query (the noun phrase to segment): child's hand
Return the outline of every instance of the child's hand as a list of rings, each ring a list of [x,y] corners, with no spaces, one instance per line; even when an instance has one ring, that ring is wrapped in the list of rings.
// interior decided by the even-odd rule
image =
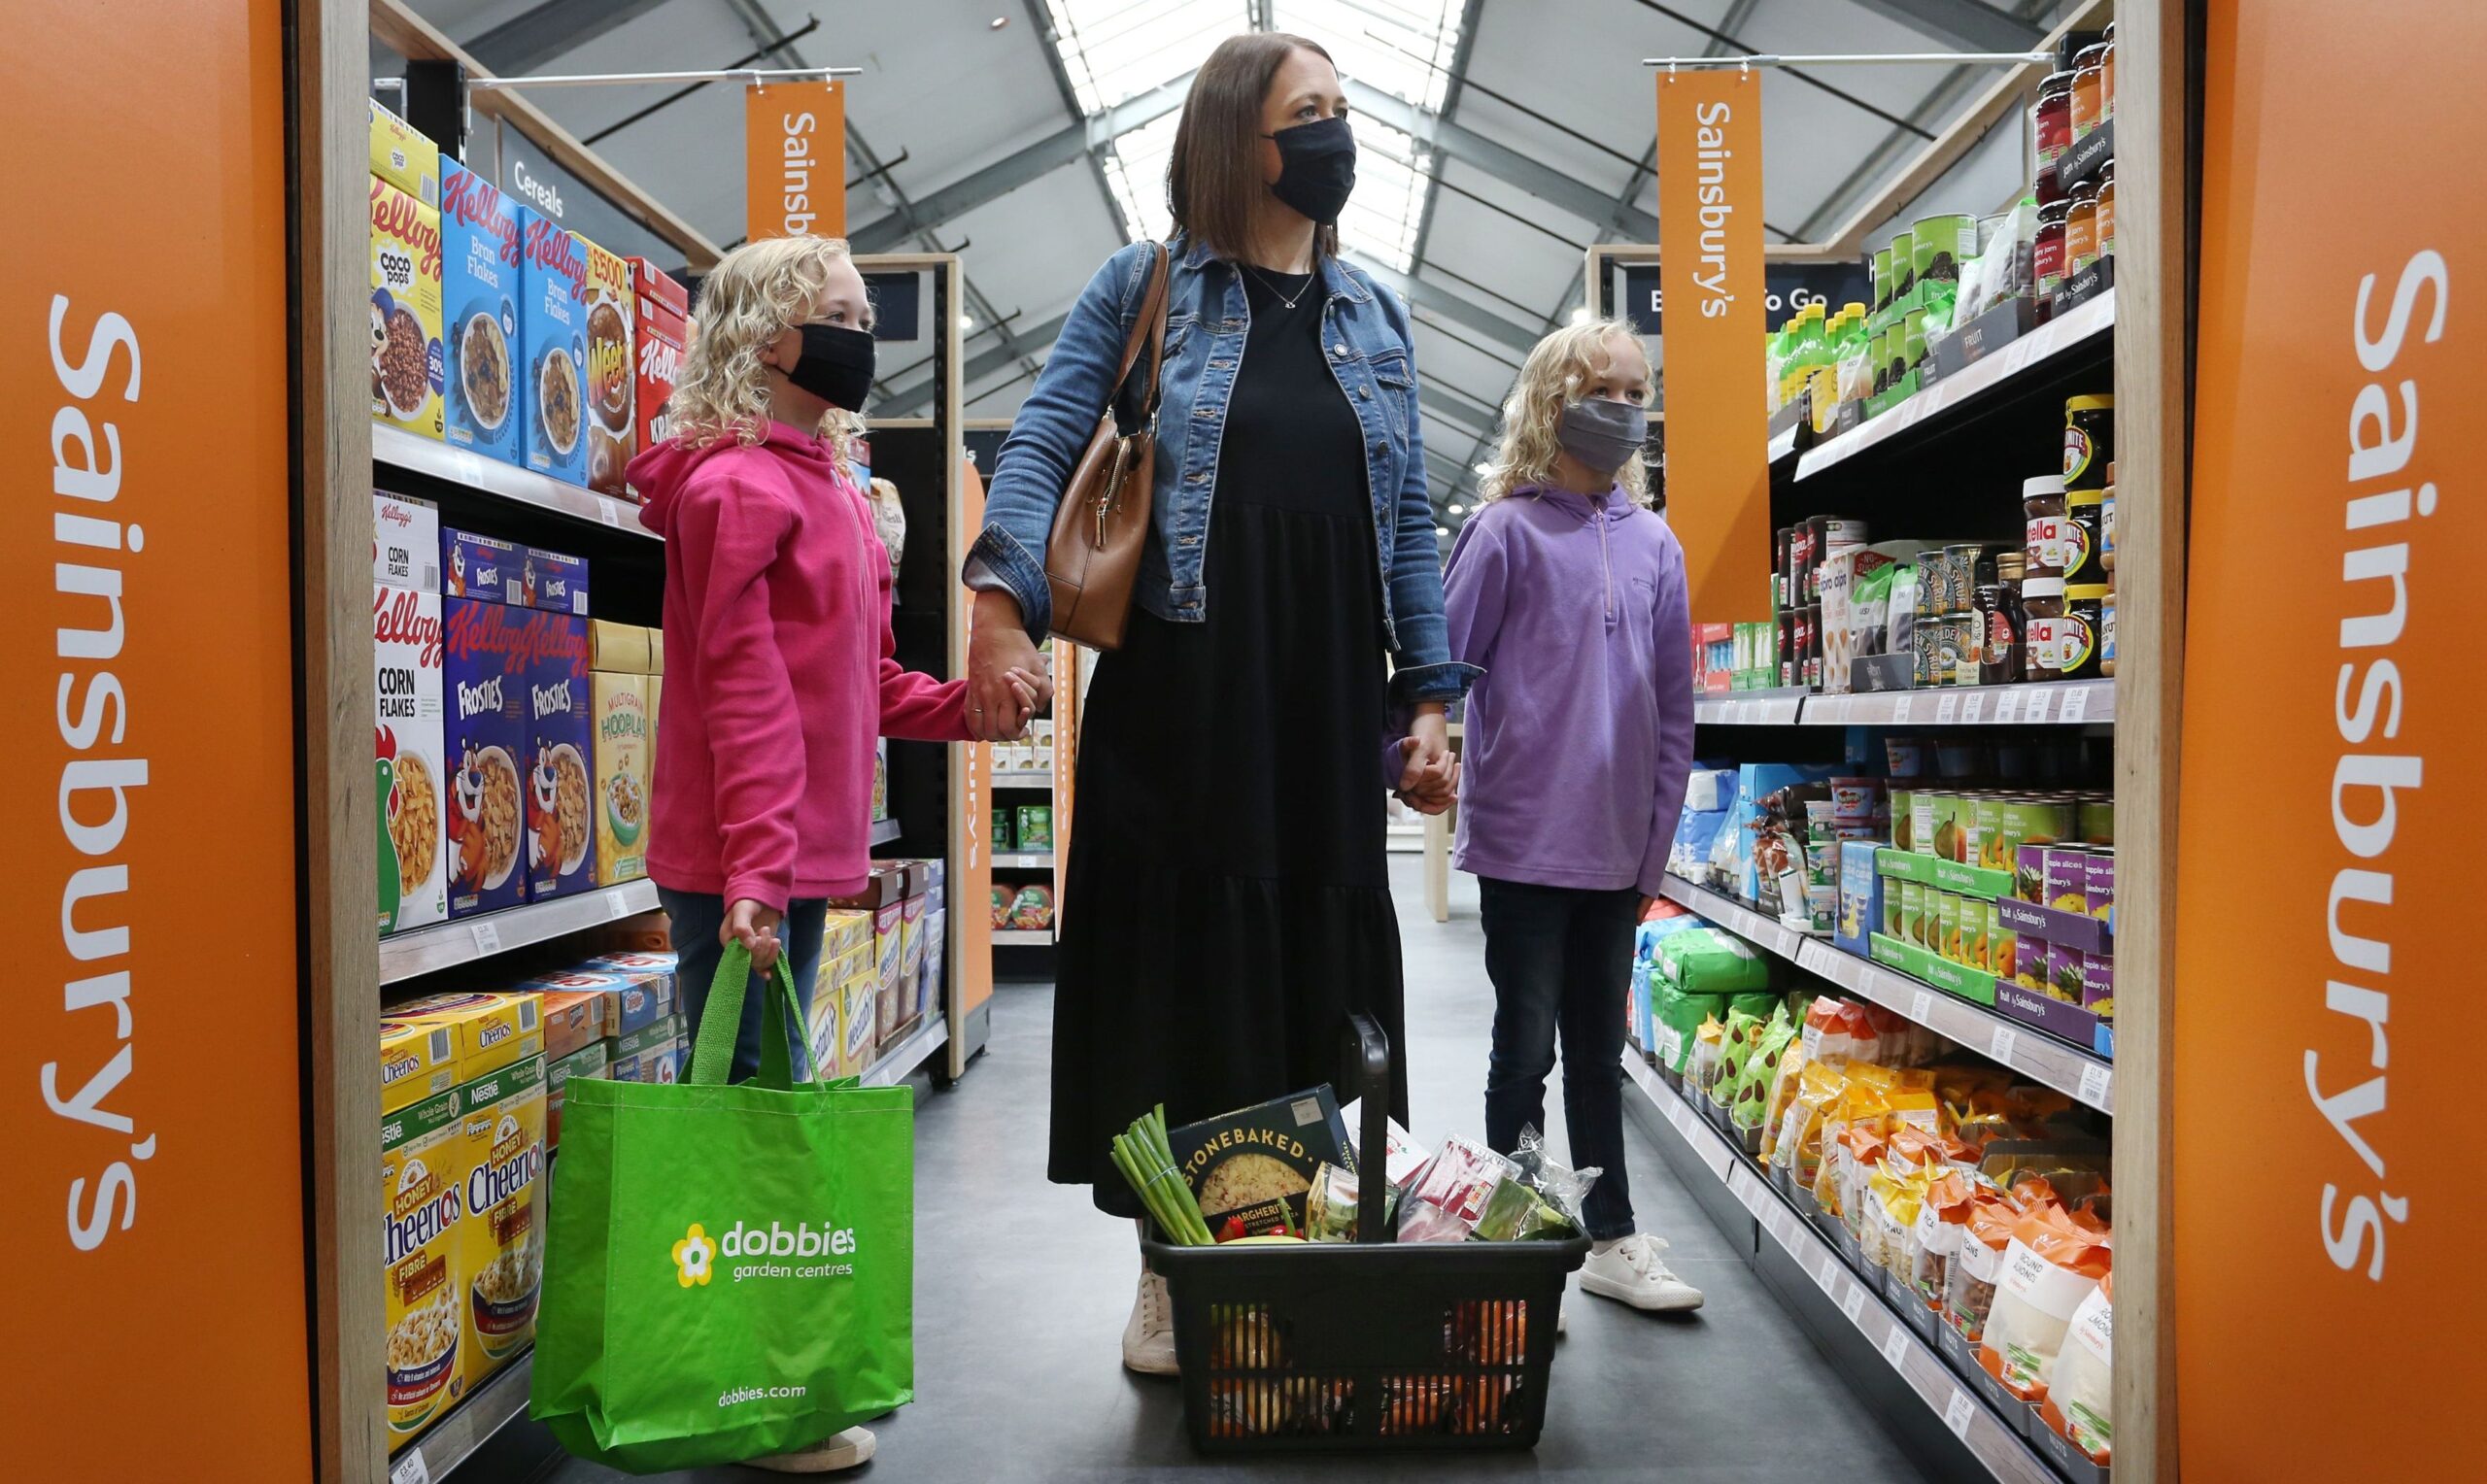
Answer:
[[[748,950],[754,970],[767,972],[775,962],[781,948],[777,932],[783,914],[755,899],[743,898],[732,902],[719,931],[721,946],[740,942]]]

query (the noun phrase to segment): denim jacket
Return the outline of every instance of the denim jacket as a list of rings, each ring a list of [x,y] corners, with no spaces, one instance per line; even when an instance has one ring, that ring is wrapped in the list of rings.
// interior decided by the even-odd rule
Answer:
[[[1443,587],[1420,439],[1412,340],[1405,309],[1359,272],[1326,256],[1321,262],[1324,347],[1335,377],[1363,429],[1387,637],[1394,659],[1393,696],[1401,702],[1456,699],[1481,670],[1450,659],[1445,624]],[[1049,626],[1050,601],[1042,556],[1064,489],[1096,428],[1141,299],[1151,249],[1144,241],[1120,250],[1095,274],[1072,311],[1000,454],[988,492],[985,527],[970,551],[966,578],[972,587],[1002,587],[1016,596],[1030,633],[1040,638]],[[1203,245],[1170,244],[1172,272],[1157,432],[1152,521],[1134,601],[1169,623],[1201,623],[1206,615],[1205,552],[1226,411],[1244,348],[1250,314],[1239,273]]]

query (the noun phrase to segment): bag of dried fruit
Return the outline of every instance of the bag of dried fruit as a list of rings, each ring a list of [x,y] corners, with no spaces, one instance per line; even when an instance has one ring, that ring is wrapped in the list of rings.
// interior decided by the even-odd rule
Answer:
[[[2112,1420],[2112,1273],[2100,1277],[2099,1284],[2076,1308],[2040,1413],[2044,1423],[2103,1467],[2111,1464]]]
[[[2047,1205],[2023,1214],[2000,1260],[1995,1298],[1982,1336],[1978,1363],[2017,1396],[2031,1402],[2042,1399],[2074,1314],[2109,1271],[2112,1259],[2110,1234],[2058,1206]]]

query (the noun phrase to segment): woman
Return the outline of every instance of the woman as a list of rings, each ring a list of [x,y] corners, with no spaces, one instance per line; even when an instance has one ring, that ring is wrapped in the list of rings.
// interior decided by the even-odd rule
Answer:
[[[1141,1208],[1109,1161],[1110,1138],[1161,1100],[1174,1126],[1336,1080],[1344,1016],[1365,1009],[1402,1042],[1400,951],[1384,859],[1384,786],[1430,813],[1447,808],[1455,780],[1444,713],[1473,673],[1446,651],[1434,520],[1426,493],[1409,324],[1403,308],[1337,256],[1336,222],[1353,182],[1354,153],[1336,69],[1318,46],[1284,34],[1231,37],[1201,66],[1190,90],[1168,174],[1174,239],[1151,527],[1124,647],[1100,658],[1086,703],[1056,993],[1050,1178],[1090,1187],[1101,1210],[1138,1218]],[[1079,297],[1004,449],[967,579],[978,591],[971,658],[971,692],[983,704],[1006,705],[1008,672],[1032,669],[1050,613],[1041,554],[1066,484],[1104,409],[1154,253],[1141,243],[1114,254]],[[1175,1365],[1163,1283],[1144,1273],[1123,1349],[1131,1369],[1171,1374]],[[1395,1071],[1389,1100],[1405,1122],[1405,1072]]]
[[[1604,1170],[1587,1195],[1584,1219],[1594,1249],[1583,1268],[1583,1290],[1647,1310],[1686,1311],[1704,1297],[1666,1268],[1663,1241],[1636,1231],[1625,1170],[1620,1094],[1624,1007],[1636,921],[1660,885],[1686,786],[1693,738],[1687,595],[1682,549],[1664,522],[1647,510],[1642,455],[1652,372],[1630,326],[1607,319],[1551,333],[1527,357],[1505,412],[1500,449],[1480,484],[1486,504],[1463,528],[1447,576],[1449,645],[1457,658],[1485,667],[1467,716],[1468,768],[1454,863],[1479,875],[1487,968],[1497,996],[1484,1106],[1488,1142],[1510,1153],[1526,1126],[1545,1126],[1545,1085],[1561,1032],[1566,1127],[1575,1163]]]

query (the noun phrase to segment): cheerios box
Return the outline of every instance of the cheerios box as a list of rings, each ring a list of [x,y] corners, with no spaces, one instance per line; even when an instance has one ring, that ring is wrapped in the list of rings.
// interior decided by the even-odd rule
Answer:
[[[379,811],[376,929],[381,936],[447,921],[448,894],[445,789],[451,775],[444,761],[444,642],[440,596],[409,589],[376,585],[374,591],[375,789]]]
[[[412,1102],[453,1090],[457,1084],[458,1041],[454,1028],[438,1023],[398,1019],[385,1014],[380,1025],[380,1077],[382,1112],[391,1113]]]
[[[595,885],[595,801],[593,694],[585,620],[552,612],[508,610],[521,623],[527,658],[528,767],[526,796],[529,901],[544,901],[588,891]]]
[[[441,551],[440,523],[437,507],[429,501],[383,490],[373,491],[374,541],[373,552],[373,583],[435,594],[441,590],[439,569]]]
[[[596,839],[594,880],[600,886],[616,885],[645,876],[652,729],[646,675],[593,670],[591,715],[594,726],[596,795],[592,802]]]
[[[384,1287],[386,1427],[392,1447],[419,1434],[462,1397],[466,1390],[460,1345],[464,1288],[460,1247],[467,1194],[459,1097],[454,1087],[384,1111],[381,1131],[381,1188],[384,1233]]]
[[[370,104],[369,174],[384,180],[426,205],[436,205],[440,202],[443,163],[437,143],[374,99]]]
[[[443,609],[443,758],[447,772],[443,802],[448,878],[448,917],[455,920],[518,905],[526,899],[526,799],[528,725],[524,624],[531,615],[497,602],[445,596]]]
[[[540,1056],[544,1048],[541,996],[526,988],[503,992],[447,992],[391,1007],[387,1018],[410,1025],[447,1027],[454,1032],[459,1083],[462,1085],[526,1059]]]
[[[453,161],[442,161],[440,195],[444,372],[444,436],[448,443],[509,463],[525,466],[524,399],[518,394],[522,246],[517,206],[485,178]]]
[[[443,437],[442,270],[439,212],[376,176],[370,178],[368,252],[369,265],[372,418],[437,441]]]
[[[539,1294],[544,1243],[542,1218],[546,1150],[546,1061],[539,1051],[462,1084],[458,1093],[467,1212],[460,1235],[461,1297],[460,1366],[469,1392],[532,1343]]]
[[[581,238],[587,261],[586,321],[589,427],[587,482],[590,488],[618,497],[628,494],[624,472],[636,448],[635,294],[630,261]]]
[[[555,221],[523,205],[518,207],[522,243],[519,310],[527,467],[582,486],[587,474],[587,259],[579,238]]]

